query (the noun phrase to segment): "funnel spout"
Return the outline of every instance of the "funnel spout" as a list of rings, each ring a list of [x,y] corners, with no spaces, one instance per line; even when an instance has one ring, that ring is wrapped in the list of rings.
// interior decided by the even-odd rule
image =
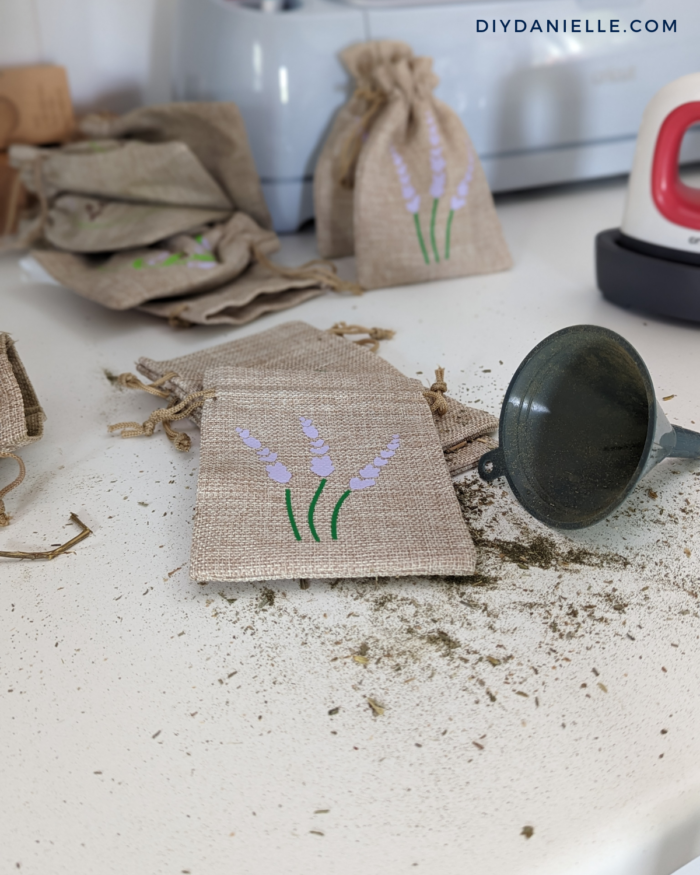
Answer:
[[[669,457],[674,458],[700,459],[700,433],[694,432],[679,426],[674,426],[674,430],[676,434],[676,443],[674,449],[669,453]]]

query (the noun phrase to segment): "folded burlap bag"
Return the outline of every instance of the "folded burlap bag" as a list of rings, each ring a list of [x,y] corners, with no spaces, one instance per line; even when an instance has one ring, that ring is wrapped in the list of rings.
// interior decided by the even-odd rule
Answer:
[[[469,575],[475,571],[475,551],[460,512],[431,416],[420,390],[402,378],[385,374],[346,374],[305,371],[272,372],[260,369],[215,368],[207,370],[203,382],[216,394],[203,404],[202,441],[190,574],[197,581],[244,581],[306,577],[323,578],[415,575]]]
[[[419,381],[407,378],[376,353],[381,339],[388,339],[394,333],[381,329],[367,329],[340,323],[327,332],[299,321],[292,321],[248,337],[215,346],[171,360],[160,361],[144,358],[138,359],[137,368],[140,373],[158,385],[153,393],[164,399],[172,395],[177,402],[181,402],[204,389],[204,373],[209,367],[230,366],[282,371],[301,370],[325,372],[392,375],[422,390]],[[439,369],[436,382],[425,394],[433,412],[434,423],[438,432],[450,473],[456,475],[474,466],[491,445],[475,441],[498,427],[498,419],[489,413],[465,406],[445,394],[444,373]],[[132,375],[124,374],[121,378],[123,385],[144,388]],[[201,416],[200,409],[195,407],[188,416],[199,425]],[[353,336],[364,333],[359,341],[351,342],[344,335]]]
[[[315,278],[289,279],[272,272],[263,265],[256,263],[250,266],[235,280],[207,293],[148,302],[138,308],[143,311],[167,319],[173,327],[187,327],[197,324],[207,325],[220,324],[242,325],[252,321],[269,312],[275,312],[287,309],[324,293],[322,286]]]
[[[469,137],[456,113],[432,94],[438,81],[429,58],[414,57],[408,45],[387,40],[353,45],[340,55],[356,82],[356,90],[347,106],[339,112],[317,163],[314,179],[316,222],[320,251],[326,258],[356,253],[359,285],[369,289],[505,270],[512,264],[483,170]]]
[[[271,223],[240,113],[235,105],[226,103],[186,103],[139,109],[119,118],[88,117],[81,122],[81,132],[93,139],[49,150],[20,145],[11,147],[10,163],[19,170],[25,187],[36,195],[40,204],[34,221],[26,224],[15,242],[21,248],[40,240],[67,251],[87,253],[111,252],[147,245],[208,222],[224,221],[235,212],[247,213],[261,228],[270,229]]]
[[[53,278],[85,297],[112,309],[125,310],[155,300],[208,292],[232,281],[242,273],[252,260],[254,249],[267,255],[279,248],[279,241],[274,232],[262,229],[248,215],[237,213],[226,222],[204,229],[193,236],[182,234],[151,247],[144,247],[116,253],[104,259],[53,250],[34,250],[33,256]]]
[[[180,102],[158,106],[141,108],[116,118],[93,116],[83,119],[80,125],[81,131],[87,136],[97,140],[122,138],[150,143],[180,142],[186,145],[227,197],[232,210],[243,212],[253,218],[262,228],[271,229],[272,221],[265,202],[243,119],[237,105],[225,102]]]
[[[121,250],[146,245],[207,222],[225,220],[233,211],[229,199],[183,142],[153,144],[130,141],[105,141],[96,143],[79,142],[57,149],[42,149],[30,146],[15,146],[11,152],[12,165],[19,169],[25,186],[46,201],[47,213],[39,219],[43,239],[57,248],[73,252],[98,253]]]
[[[13,341],[8,333],[0,332],[0,458],[11,458],[20,466],[20,474],[13,482],[0,489],[0,526],[6,526],[9,522],[2,497],[21,484],[25,474],[24,462],[13,451],[42,438],[45,416],[26,371],[18,355]]]

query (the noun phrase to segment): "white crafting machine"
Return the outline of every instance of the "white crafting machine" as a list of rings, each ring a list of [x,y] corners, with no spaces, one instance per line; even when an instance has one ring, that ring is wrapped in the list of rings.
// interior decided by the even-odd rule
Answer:
[[[645,106],[660,86],[700,68],[700,2],[694,0],[465,0],[441,3],[388,0],[253,0],[257,5],[226,0],[180,0],[174,67],[175,98],[181,100],[230,100],[238,105],[243,115],[276,230],[293,231],[313,216],[312,181],[315,162],[334,115],[352,91],[352,84],[337,55],[344,47],[367,39],[395,39],[407,42],[417,54],[431,56],[440,81],[436,94],[459,113],[476,147],[493,191],[503,191],[623,173],[631,168],[637,133]],[[700,160],[700,133],[690,132],[683,143],[682,160]]]
[[[684,183],[679,171],[681,147],[689,129],[700,122],[700,72],[682,77],[661,89],[650,102],[644,114],[639,133],[622,226],[602,232],[596,237],[596,265],[598,285],[605,297],[617,304],[700,323],[700,189]]]

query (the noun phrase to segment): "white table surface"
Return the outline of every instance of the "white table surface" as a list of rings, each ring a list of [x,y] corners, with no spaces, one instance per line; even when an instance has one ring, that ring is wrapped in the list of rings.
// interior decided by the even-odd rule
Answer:
[[[519,567],[491,546],[480,550],[480,571],[495,582],[485,588],[439,581],[325,582],[197,586],[187,571],[198,462],[197,432],[191,454],[177,454],[162,436],[129,441],[107,434],[107,423],[148,416],[155,399],[113,388],[104,373],[132,370],[136,357],[168,358],[297,318],[324,328],[339,320],[396,329],[381,353],[409,376],[444,364],[453,394],[496,413],[511,374],[536,341],[564,326],[583,322],[606,326],[623,334],[646,360],[671,422],[700,426],[699,329],[614,308],[603,300],[594,283],[593,238],[597,231],[620,224],[625,184],[617,181],[499,200],[499,211],[516,266],[510,273],[341,297],[331,294],[240,329],[199,328],[178,332],[143,314],[110,312],[61,288],[22,281],[17,257],[0,259],[0,329],[12,333],[48,416],[44,439],[22,452],[29,471],[24,486],[6,498],[13,524],[0,532],[1,549],[43,549],[76,533],[67,516],[75,510],[95,535],[52,563],[0,561],[0,873],[67,873],[295,873],[433,873],[446,875],[667,875],[700,853],[699,462],[665,462],[614,518],[571,538],[577,545],[626,557],[627,567],[604,557],[600,566]],[[475,513],[472,523],[491,537],[527,543],[546,530],[526,517],[501,482],[483,489],[495,502]],[[296,263],[314,254],[313,235],[286,238],[282,258]],[[366,667],[351,658],[365,641],[369,647]],[[368,695],[387,706],[384,716],[372,716]],[[442,646],[438,629],[460,646]],[[568,550],[568,539],[555,536],[557,550]],[[4,462],[0,480],[15,474]]]

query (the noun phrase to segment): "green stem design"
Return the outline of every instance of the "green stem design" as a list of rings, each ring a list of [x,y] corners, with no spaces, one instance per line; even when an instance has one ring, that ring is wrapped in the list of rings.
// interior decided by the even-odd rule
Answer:
[[[454,210],[450,210],[447,222],[446,232],[445,253],[445,259],[448,260],[450,256],[450,243],[451,227],[454,214]]]
[[[308,512],[308,524],[313,537],[318,542],[320,539],[317,533],[314,523],[314,514],[316,505],[328,479],[323,478],[310,504]]]
[[[338,516],[341,508],[346,499],[351,495],[351,490],[347,490],[339,499],[333,511],[331,522],[331,531],[332,539],[337,540],[337,530]]]
[[[426,264],[429,264],[429,258],[427,250],[424,241],[420,225],[420,221],[418,213],[414,213],[413,216],[417,235],[424,259]]]
[[[287,488],[286,491],[286,506],[291,526],[296,539],[299,541],[302,539],[297,526],[293,512],[291,500],[291,489]]]
[[[435,230],[436,217],[439,200],[440,199],[434,198],[433,203],[431,218],[430,233],[432,248],[436,263],[440,261],[440,260],[436,243]]]

